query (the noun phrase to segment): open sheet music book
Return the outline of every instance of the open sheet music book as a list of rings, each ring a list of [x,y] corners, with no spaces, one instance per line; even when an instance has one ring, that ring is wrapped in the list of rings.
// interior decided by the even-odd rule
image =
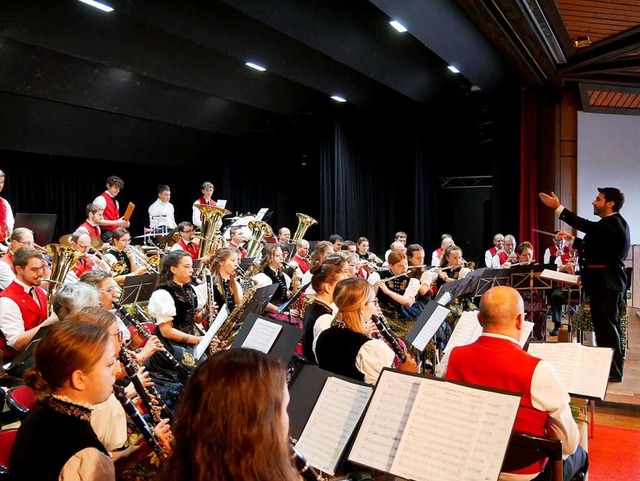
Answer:
[[[613,353],[612,348],[596,347],[589,347],[576,343],[530,343],[528,353],[534,356],[547,361],[552,364],[569,393],[578,397],[597,398],[603,400],[605,396]]]
[[[303,454],[310,465],[328,474],[333,475],[347,445],[365,409],[373,391],[372,387],[358,384],[334,377],[329,377],[326,382],[300,437],[296,445],[297,449]]]
[[[540,274],[540,277],[557,281],[569,284],[576,285],[576,286],[580,284],[580,276],[552,270],[548,269],[544,269]]]
[[[450,352],[454,347],[466,345],[470,344],[478,339],[482,333],[482,328],[478,320],[478,311],[464,311],[459,319],[453,332],[444,350],[446,352]],[[522,331],[521,336],[518,344],[523,348],[533,329],[535,323],[528,321],[523,321]]]
[[[520,402],[519,395],[465,385],[384,369],[375,388],[374,393],[349,455],[350,461],[411,480],[426,481],[497,480],[502,464]]]

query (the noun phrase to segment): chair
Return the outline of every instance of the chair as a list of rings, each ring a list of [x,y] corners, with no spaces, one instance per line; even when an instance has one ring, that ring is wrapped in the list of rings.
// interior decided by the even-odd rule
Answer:
[[[29,387],[25,385],[11,387],[7,392],[6,402],[10,410],[16,415],[18,419],[22,420],[26,415],[34,406],[36,401],[36,397],[34,391]]]
[[[12,449],[18,429],[14,428],[15,429],[6,429],[0,430],[0,480],[9,480],[9,465]]]
[[[560,440],[534,436],[522,433],[513,432],[511,436],[505,457],[502,467],[502,471],[514,471],[543,458],[548,458],[551,465],[551,476],[549,479],[555,481],[563,481],[563,475],[562,443]],[[543,479],[542,474],[534,479]]]

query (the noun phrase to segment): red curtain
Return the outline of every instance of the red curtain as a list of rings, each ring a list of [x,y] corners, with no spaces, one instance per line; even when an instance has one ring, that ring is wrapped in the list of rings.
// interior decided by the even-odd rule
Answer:
[[[536,92],[530,89],[522,88],[521,93],[521,117],[520,140],[520,199],[519,242],[528,241],[532,243],[534,250],[534,256],[537,261],[541,261],[542,252],[538,250],[537,234],[532,230],[538,228],[538,207],[539,203],[538,196],[537,167],[538,151],[538,122],[539,112]]]

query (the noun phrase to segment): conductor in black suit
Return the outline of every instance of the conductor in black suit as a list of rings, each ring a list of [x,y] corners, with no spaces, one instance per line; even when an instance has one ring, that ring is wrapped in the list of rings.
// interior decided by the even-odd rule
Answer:
[[[544,204],[555,209],[560,219],[572,227],[586,234],[583,239],[575,237],[561,230],[557,235],[573,243],[573,247],[579,251],[579,263],[582,282],[585,292],[589,296],[592,320],[596,336],[597,345],[601,347],[612,347],[614,351],[609,380],[613,382],[621,382],[623,374],[623,358],[620,331],[620,311],[626,308],[625,295],[627,279],[624,269],[624,263],[630,247],[630,233],[629,226],[619,212],[624,203],[624,194],[615,187],[598,188],[598,195],[592,203],[594,214],[601,218],[597,223],[580,217],[562,206],[554,193],[549,194],[539,193],[540,198]]]

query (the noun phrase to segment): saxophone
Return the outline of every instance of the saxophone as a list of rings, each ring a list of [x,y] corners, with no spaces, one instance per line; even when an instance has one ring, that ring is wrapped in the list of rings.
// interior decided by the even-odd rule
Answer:
[[[216,350],[220,350],[225,349],[232,344],[240,329],[243,322],[244,312],[249,302],[253,297],[258,287],[253,286],[245,292],[241,301],[232,311],[217,332],[216,337],[220,344]]]

